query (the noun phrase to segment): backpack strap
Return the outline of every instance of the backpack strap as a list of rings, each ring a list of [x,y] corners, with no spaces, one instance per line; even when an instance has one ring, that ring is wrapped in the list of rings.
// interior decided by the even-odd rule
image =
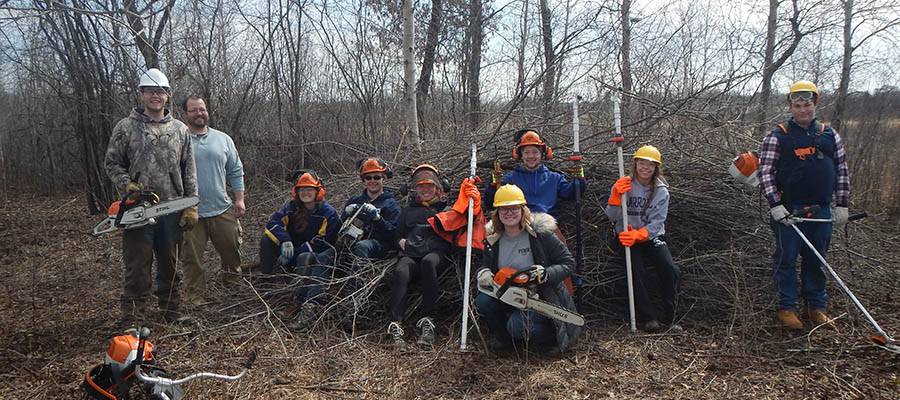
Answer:
[[[786,127],[782,124],[778,124],[778,126],[783,132],[783,133],[787,134],[788,133]]]

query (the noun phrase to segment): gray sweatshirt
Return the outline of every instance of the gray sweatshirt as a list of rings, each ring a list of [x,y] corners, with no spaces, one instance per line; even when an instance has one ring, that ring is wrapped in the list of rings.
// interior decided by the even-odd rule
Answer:
[[[650,240],[665,234],[665,228],[664,224],[666,219],[669,201],[668,185],[664,179],[660,178],[655,183],[657,187],[650,205],[645,209],[644,205],[647,203],[650,192],[650,186],[644,186],[636,179],[632,179],[632,188],[627,194],[628,222],[635,230],[645,227],[648,231]],[[615,222],[617,234],[624,230],[622,222],[622,207],[606,205],[605,212],[609,219]]]

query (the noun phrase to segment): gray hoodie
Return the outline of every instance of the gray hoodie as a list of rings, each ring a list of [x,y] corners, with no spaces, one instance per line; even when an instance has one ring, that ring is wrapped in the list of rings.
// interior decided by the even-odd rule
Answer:
[[[634,229],[646,228],[649,234],[649,241],[666,233],[664,224],[666,219],[669,201],[668,185],[664,179],[658,178],[655,183],[656,190],[649,206],[645,208],[650,192],[650,186],[644,186],[636,179],[632,179],[632,188],[627,194],[628,222]],[[610,220],[615,222],[617,233],[621,233],[624,229],[622,222],[622,207],[607,205],[605,209],[606,214]]]

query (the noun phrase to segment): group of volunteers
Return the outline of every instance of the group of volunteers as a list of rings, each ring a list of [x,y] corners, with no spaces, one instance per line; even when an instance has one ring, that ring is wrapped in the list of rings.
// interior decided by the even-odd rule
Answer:
[[[384,183],[394,175],[389,165],[377,157],[365,157],[355,164],[363,190],[346,201],[340,213],[327,201],[324,181],[312,170],[299,171],[290,193],[291,200],[270,216],[259,244],[259,269],[262,274],[297,274],[290,304],[279,312],[290,330],[308,330],[324,312],[325,295],[339,258],[348,256],[352,270],[347,284],[354,292],[367,283],[357,276],[377,260],[396,259],[389,281],[387,332],[396,347],[405,346],[404,321],[411,282],[417,282],[421,298],[417,312],[418,344],[434,344],[440,275],[454,246],[465,246],[465,230],[472,229],[473,245],[482,251],[483,266],[472,275],[476,285],[489,288],[502,268],[527,273],[527,285],[544,301],[574,312],[573,284],[575,260],[557,223],[559,199],[572,200],[587,187],[582,166],[573,167],[571,180],[543,164],[553,157],[552,148],[536,129],[523,129],[514,134],[513,158],[519,162],[511,172],[494,171],[482,197],[476,180],[464,179],[454,202],[449,197],[449,183],[433,164],[423,163],[413,168],[407,182],[414,190],[406,201],[398,201]],[[155,294],[165,321],[188,319],[179,312],[181,277],[175,267],[179,251],[184,270],[184,297],[191,305],[204,303],[206,278],[201,264],[209,240],[221,257],[222,283],[234,283],[240,271],[241,216],[245,213],[243,167],[231,137],[210,127],[206,99],[189,95],[182,104],[185,124],[174,118],[166,107],[171,92],[167,77],[155,68],[143,73],[138,87],[143,108],[136,108],[114,128],[105,160],[106,171],[118,189],[128,193],[151,189],[163,200],[199,195],[199,205],[158,218],[157,224],[123,231],[124,288],[121,298],[122,326],[131,326],[146,319],[153,282],[151,270],[154,257],[157,261]],[[764,194],[771,206],[771,226],[776,238],[772,272],[778,296],[777,320],[790,329],[804,326],[796,315],[798,284],[794,261],[801,254],[802,293],[811,323],[830,323],[825,311],[825,277],[822,266],[788,225],[796,223],[822,254],[827,250],[833,224],[798,222],[791,212],[813,204],[822,206],[816,218],[833,219],[838,226],[847,220],[849,177],[842,143],[837,133],[814,118],[820,94],[814,84],[802,80],[791,87],[788,97],[791,118],[771,132],[763,141],[759,170]],[[614,225],[622,248],[631,248],[635,310],[642,330],[679,329],[676,315],[681,275],[666,244],[666,222],[670,195],[662,171],[662,155],[656,147],[644,144],[633,155],[630,173],[614,182],[604,213]],[[516,308],[483,292],[477,295],[474,303],[482,322],[491,331],[492,345],[501,350],[524,343],[565,351],[577,341],[581,328],[527,309]],[[361,231],[348,246],[350,254],[339,254],[337,240],[343,222],[359,218]],[[354,318],[365,318],[370,306],[355,304]],[[471,201],[476,224],[468,228],[465,217]],[[651,281],[648,266],[653,265],[658,278]],[[660,309],[652,299],[653,290],[658,292]],[[833,193],[837,199],[833,215],[830,206]]]

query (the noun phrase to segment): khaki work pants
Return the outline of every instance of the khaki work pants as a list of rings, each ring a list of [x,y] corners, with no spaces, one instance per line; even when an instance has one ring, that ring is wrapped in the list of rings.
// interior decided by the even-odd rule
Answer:
[[[206,277],[202,262],[207,242],[211,241],[215,249],[219,254],[221,259],[222,277],[223,283],[230,284],[236,280],[240,271],[241,257],[239,248],[242,241],[241,237],[242,229],[239,221],[235,215],[232,206],[223,213],[217,216],[206,218],[201,218],[192,230],[185,232],[181,260],[183,264],[184,282],[184,295],[187,301],[196,304],[202,302],[206,291]]]
[[[122,249],[124,264],[124,289],[121,298],[121,309],[124,319],[131,321],[141,321],[149,316],[148,304],[150,300],[153,285],[152,266],[155,257],[157,266],[156,285],[155,293],[161,310],[177,310],[180,303],[180,297],[178,289],[180,278],[175,266],[182,236],[178,223],[182,212],[159,217],[156,225],[124,231],[122,238]]]

